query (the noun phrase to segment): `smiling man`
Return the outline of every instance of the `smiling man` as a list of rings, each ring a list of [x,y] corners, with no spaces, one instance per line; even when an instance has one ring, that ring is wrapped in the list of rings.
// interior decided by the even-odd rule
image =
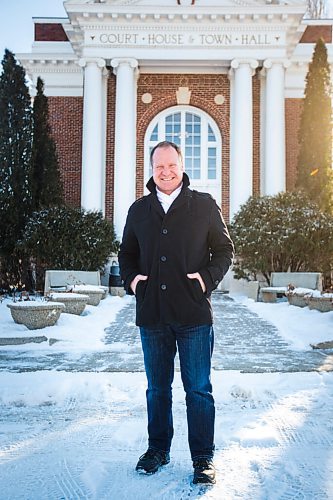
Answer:
[[[156,145],[151,152],[152,177],[147,184],[150,194],[139,199],[129,209],[119,254],[121,273],[126,291],[136,296],[136,323],[140,328],[140,332],[147,378],[148,448],[138,461],[136,471],[151,474],[169,462],[173,429],[172,406],[172,385],[174,374],[174,359],[178,348],[182,381],[186,395],[188,438],[194,470],[193,483],[215,483],[215,470],[213,465],[215,408],[210,377],[214,337],[210,296],[228,270],[233,258],[233,246],[219,208],[210,195],[189,189],[189,179],[184,170],[181,151],[175,143],[165,141]]]

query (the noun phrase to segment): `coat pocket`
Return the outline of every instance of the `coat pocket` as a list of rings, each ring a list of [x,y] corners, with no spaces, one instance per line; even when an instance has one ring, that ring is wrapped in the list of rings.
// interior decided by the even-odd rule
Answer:
[[[191,283],[191,287],[196,301],[200,302],[202,301],[204,297],[204,293],[201,287],[199,280],[195,278],[196,279],[190,279],[189,277],[189,279]]]
[[[138,303],[142,303],[144,299],[146,291],[147,285],[147,280],[139,280],[137,284],[135,292],[136,299]]]

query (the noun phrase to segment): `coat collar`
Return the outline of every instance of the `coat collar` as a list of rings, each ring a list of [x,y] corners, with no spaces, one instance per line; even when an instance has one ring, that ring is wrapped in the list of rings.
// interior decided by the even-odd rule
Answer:
[[[183,181],[182,179],[183,184],[181,192],[172,204],[168,212],[168,214],[174,209],[182,205],[190,198],[187,197],[192,197],[192,191],[189,189],[190,181],[188,176],[184,171],[183,176]],[[152,205],[160,214],[163,218],[165,215],[164,211],[162,206],[158,200],[156,192],[156,185],[152,176],[146,185],[148,189],[151,193],[148,197],[152,196]]]

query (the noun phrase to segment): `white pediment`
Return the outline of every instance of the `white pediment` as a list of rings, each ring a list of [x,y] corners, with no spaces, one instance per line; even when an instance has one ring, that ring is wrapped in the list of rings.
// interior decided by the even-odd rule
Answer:
[[[242,7],[279,5],[302,6],[306,5],[306,0],[67,0],[64,2],[65,6],[73,4],[77,5],[82,4],[82,5],[91,4],[102,4],[120,6],[144,6],[169,7],[174,7],[179,4],[183,6],[190,6],[193,4],[199,7],[235,7],[237,6]]]

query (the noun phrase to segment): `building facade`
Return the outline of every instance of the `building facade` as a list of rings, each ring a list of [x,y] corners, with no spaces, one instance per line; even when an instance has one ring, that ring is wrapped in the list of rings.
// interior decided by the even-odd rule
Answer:
[[[34,40],[31,53],[17,55],[35,85],[38,75],[45,81],[45,92],[48,97],[52,130],[56,141],[66,198],[69,203],[91,210],[100,210],[114,222],[117,235],[121,237],[128,208],[133,201],[145,193],[145,184],[150,176],[149,153],[154,144],[165,139],[174,141],[183,148],[186,169],[193,188],[211,193],[221,207],[227,221],[252,194],[272,195],[293,187],[298,153],[298,132],[306,75],[316,41],[321,37],[325,40],[331,61],[332,47],[332,20],[311,21],[304,19],[305,0],[98,0],[68,0],[63,3],[69,18],[34,18]]]

